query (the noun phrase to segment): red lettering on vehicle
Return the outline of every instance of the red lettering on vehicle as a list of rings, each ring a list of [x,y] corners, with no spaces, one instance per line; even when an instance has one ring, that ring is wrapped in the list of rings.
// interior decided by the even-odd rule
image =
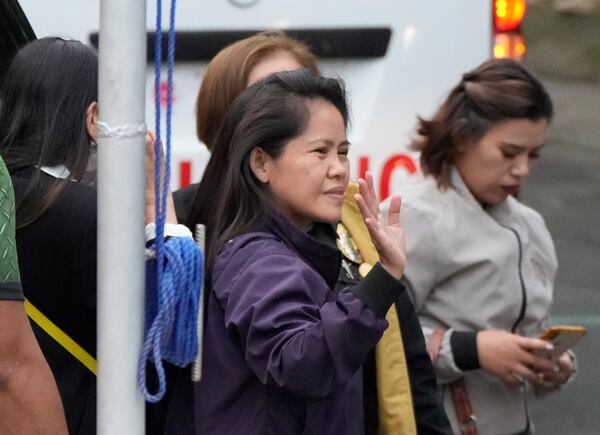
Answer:
[[[180,188],[187,187],[190,183],[191,185],[191,161],[181,161],[179,167],[180,165]]]
[[[388,159],[384,165],[380,180],[380,200],[382,201],[389,196],[391,177],[394,171],[398,169],[405,169],[411,175],[417,173],[417,168],[412,158],[406,154],[395,154]]]
[[[369,157],[367,156],[362,156],[360,157],[359,158],[359,178],[363,178],[364,179],[366,175],[366,171],[370,170],[369,169]]]

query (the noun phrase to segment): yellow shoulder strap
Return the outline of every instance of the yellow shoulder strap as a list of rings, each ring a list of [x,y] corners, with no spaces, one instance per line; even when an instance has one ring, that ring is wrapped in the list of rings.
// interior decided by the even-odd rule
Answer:
[[[377,385],[378,397],[379,435],[416,435],[417,433],[410,383],[404,348],[400,330],[400,324],[394,305],[385,317],[390,324],[376,348]],[[349,182],[345,195],[341,221],[352,237],[365,261],[373,265],[378,261],[378,255],[373,245],[353,195],[358,194],[358,184]]]
[[[25,308],[28,315],[36,324],[73,356],[95,375],[96,375],[96,360],[56,325],[37,309],[27,298],[25,301]]]

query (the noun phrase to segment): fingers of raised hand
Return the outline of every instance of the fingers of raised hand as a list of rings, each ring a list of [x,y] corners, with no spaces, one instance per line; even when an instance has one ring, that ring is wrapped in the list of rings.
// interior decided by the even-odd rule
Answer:
[[[153,156],[155,153],[155,149],[156,141],[154,133],[150,131],[149,130],[146,134],[145,139],[146,155],[150,154]]]
[[[359,192],[363,197],[373,216],[378,217],[379,215],[379,206],[373,183],[373,178],[371,173],[367,171],[365,175],[365,179],[359,179]]]
[[[367,219],[376,220],[376,216],[373,215],[365,200],[364,196],[361,194],[355,194],[354,198],[358,206],[360,212],[362,216],[365,221],[365,223]]]
[[[391,199],[390,204],[388,211],[388,226],[395,227],[400,226],[400,219],[401,199],[399,195],[393,195]]]
[[[370,216],[376,217],[377,213],[373,207],[373,202],[368,189],[364,180],[360,178],[358,182],[359,184],[359,194],[363,201],[364,206],[368,209]]]
[[[371,211],[366,204],[362,195],[356,193],[355,198],[358,206],[373,243],[378,251],[384,241],[386,235],[381,226],[378,218],[372,215]]]
[[[376,235],[377,231],[373,224],[373,220],[367,217],[364,221],[368,231],[370,237],[376,249],[378,245],[378,241]]]
[[[375,247],[380,255],[380,256],[384,253],[380,252],[382,247],[385,246],[387,239],[387,235],[381,227],[380,223],[376,220],[370,217],[365,219],[365,223],[369,232],[370,237]]]

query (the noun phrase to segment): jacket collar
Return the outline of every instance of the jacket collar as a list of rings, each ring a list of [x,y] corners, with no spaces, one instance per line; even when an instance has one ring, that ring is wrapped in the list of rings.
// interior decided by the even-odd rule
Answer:
[[[451,172],[451,183],[456,192],[468,203],[470,207],[480,210],[491,216],[495,220],[501,222],[510,220],[512,215],[511,210],[511,201],[515,201],[515,199],[510,197],[501,203],[496,205],[483,208],[470,191],[464,182],[458,170],[453,165]]]
[[[334,245],[320,241],[313,237],[308,233],[302,231],[288,219],[280,213],[274,212],[268,228],[287,245],[292,248],[301,256],[304,261],[312,266],[324,279],[327,283],[332,290],[338,278],[341,261],[340,253]],[[329,224],[316,222],[310,233],[314,234],[321,233],[327,233],[334,241],[336,237],[333,227]]]
[[[67,179],[71,178],[71,172],[62,164],[52,166],[44,166],[40,167],[41,171],[55,178],[63,179]]]
[[[483,210],[483,208],[479,202],[475,198],[464,182],[457,168],[452,166],[450,177],[451,185],[455,190],[470,206],[479,210]]]

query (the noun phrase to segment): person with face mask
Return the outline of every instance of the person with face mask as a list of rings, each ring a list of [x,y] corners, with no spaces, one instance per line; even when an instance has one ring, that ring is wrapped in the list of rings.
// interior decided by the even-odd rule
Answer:
[[[548,125],[552,117],[552,102],[542,83],[521,65],[511,60],[490,60],[464,75],[430,119],[420,119],[413,149],[421,152],[421,166],[426,178],[401,190],[403,201],[401,222],[406,234],[408,261],[405,278],[417,311],[438,378],[439,388],[455,433],[476,434],[500,433],[529,434],[533,427],[527,409],[533,393],[542,394],[555,390],[568,380],[573,370],[573,355],[565,353],[555,358],[549,356],[549,343],[538,338],[548,325],[557,261],[552,239],[541,216],[515,198],[545,144]]]

